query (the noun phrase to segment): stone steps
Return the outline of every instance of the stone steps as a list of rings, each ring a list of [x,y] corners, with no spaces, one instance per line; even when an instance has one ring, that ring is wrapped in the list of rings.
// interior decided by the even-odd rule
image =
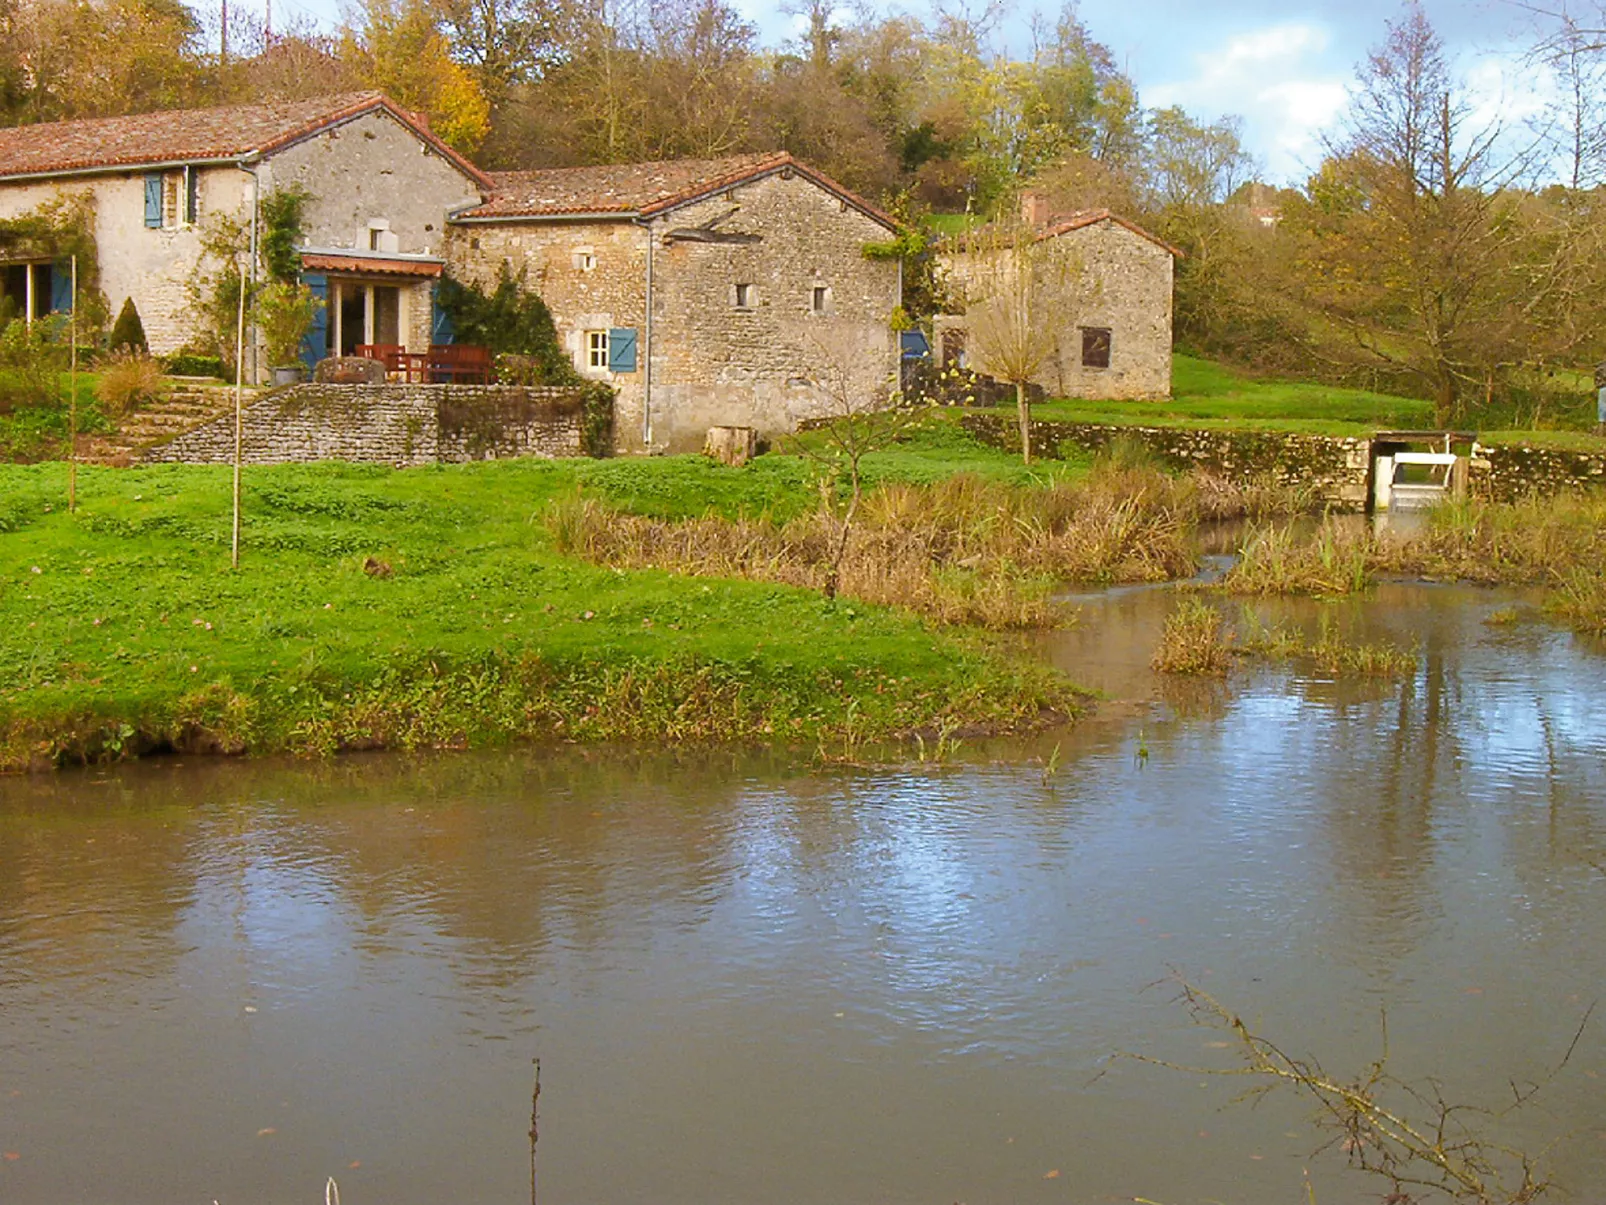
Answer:
[[[81,437],[78,448],[79,459],[87,463],[126,466],[138,460],[140,451],[152,444],[180,435],[230,412],[234,404],[234,386],[202,383],[202,378],[170,378],[165,381],[163,394],[158,400],[123,417],[113,434]],[[247,387],[243,401],[248,405],[263,390]]]

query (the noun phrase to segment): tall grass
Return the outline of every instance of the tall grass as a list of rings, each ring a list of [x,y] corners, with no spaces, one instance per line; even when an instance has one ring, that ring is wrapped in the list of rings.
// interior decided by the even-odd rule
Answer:
[[[1156,671],[1170,674],[1225,675],[1231,667],[1233,656],[1231,639],[1225,630],[1223,617],[1216,609],[1197,599],[1188,599],[1179,604],[1167,618],[1162,638],[1150,664]]]
[[[1294,525],[1264,525],[1251,529],[1243,544],[1240,559],[1223,579],[1223,588],[1231,592],[1262,595],[1285,594],[1332,596],[1360,593],[1369,587],[1375,547],[1369,533],[1341,526],[1328,516],[1308,535],[1301,535]]]
[[[1025,489],[962,473],[931,485],[888,483],[866,494],[848,539],[839,588],[846,597],[912,608],[940,620],[1000,629],[1045,626],[1066,617],[1049,598],[1058,581],[1116,582],[1157,581],[1187,575],[1195,566],[1190,539],[1195,516],[1192,485],[1150,468],[1112,465],[1096,468],[1083,482]],[[656,568],[708,576],[749,578],[819,588],[824,584],[840,529],[835,517],[821,512],[784,521],[710,516],[678,522],[624,514],[586,497],[556,501],[546,519],[558,549],[618,568]]]

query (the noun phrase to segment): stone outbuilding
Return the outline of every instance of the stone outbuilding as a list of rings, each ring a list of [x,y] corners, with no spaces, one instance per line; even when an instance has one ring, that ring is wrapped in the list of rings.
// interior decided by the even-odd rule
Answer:
[[[697,449],[713,426],[747,426],[769,437],[794,430],[801,421],[849,404],[858,407],[890,388],[897,368],[897,341],[889,323],[902,295],[899,264],[865,256],[866,245],[890,240],[897,224],[881,210],[784,152],[738,157],[491,174],[495,191],[486,203],[454,215],[445,253],[454,276],[490,288],[506,265],[547,302],[561,339],[580,372],[616,388],[616,441],[622,450]]]
[[[298,185],[310,194],[301,230],[303,278],[326,303],[302,351],[308,362],[370,342],[422,350],[431,342],[433,283],[443,271],[447,215],[478,204],[490,190],[488,178],[433,134],[424,118],[399,107],[377,92],[301,100],[0,128],[0,219],[18,218],[58,200],[84,200],[92,213],[101,289],[113,315],[132,297],[154,354],[177,352],[193,339],[197,328],[188,286],[203,258],[203,234],[209,220],[220,214],[260,233],[261,200],[274,190]],[[67,264],[32,246],[0,268],[0,289],[29,319],[69,307]]]
[[[1042,348],[1032,380],[1051,397],[1139,400],[1169,397],[1171,376],[1174,261],[1182,252],[1134,223],[1105,209],[1053,216],[1036,193],[1023,196],[1020,223],[1010,231],[985,231],[949,246],[940,257],[951,289],[967,298],[972,313],[989,302],[988,292],[1012,292],[1021,261],[1030,261],[1040,293],[1028,308],[1032,324],[1041,324]],[[936,319],[936,353],[939,359],[960,359],[979,371],[1002,378],[968,328],[976,323],[958,314]]]

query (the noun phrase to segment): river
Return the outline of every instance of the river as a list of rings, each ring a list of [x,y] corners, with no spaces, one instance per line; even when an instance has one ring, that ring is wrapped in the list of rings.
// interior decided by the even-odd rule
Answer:
[[[1606,655],[1540,618],[1515,594],[1391,584],[1363,603],[1268,603],[1265,619],[1342,627],[1420,647],[1408,681],[1337,683],[1286,665],[1244,669],[1226,683],[1158,681],[1146,668],[1172,594],[1150,588],[1087,597],[1079,627],[1041,639],[1043,653],[1110,697],[1096,718],[1028,745],[970,744],[949,765],[815,769],[778,755],[529,750],[421,758],[362,756],[322,763],[161,761],[0,784],[0,1202],[315,1203],[333,1175],[345,1205],[528,1201],[531,1057],[541,1058],[540,1204],[1095,1202],[1143,1197],[1167,1204],[1304,1202],[1307,1167],[1320,1205],[1379,1199],[1383,1184],[1346,1171],[1302,1100],[1232,1105],[1239,1083],[1112,1057],[1122,1051],[1226,1068],[1237,1065],[1223,1034],[1193,1025],[1165,976],[1185,974],[1286,1049],[1349,1075],[1380,1054],[1386,1015],[1391,1070],[1411,1082],[1437,1076],[1449,1101],[1497,1104],[1555,1067],[1606,979]],[[1529,1110],[1491,1122],[1497,1135],[1533,1150],[1554,1138],[1558,1175],[1587,1202],[1606,1184],[1606,1009]],[[1516,600],[1516,623],[1485,622]]]

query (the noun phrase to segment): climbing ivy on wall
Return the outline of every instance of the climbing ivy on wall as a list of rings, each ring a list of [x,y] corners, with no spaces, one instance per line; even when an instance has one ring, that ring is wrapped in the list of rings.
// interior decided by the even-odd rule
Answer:
[[[100,289],[100,273],[97,244],[94,234],[95,210],[92,197],[86,192],[54,198],[19,216],[0,220],[0,262],[47,259],[63,267],[76,255],[78,270],[80,338],[85,339],[104,329],[109,319],[109,306]]]
[[[287,283],[296,282],[301,268],[300,254],[297,249],[301,242],[306,208],[314,199],[314,195],[299,184],[271,191],[261,199],[259,212],[262,223],[260,245],[263,266],[271,279]]]

